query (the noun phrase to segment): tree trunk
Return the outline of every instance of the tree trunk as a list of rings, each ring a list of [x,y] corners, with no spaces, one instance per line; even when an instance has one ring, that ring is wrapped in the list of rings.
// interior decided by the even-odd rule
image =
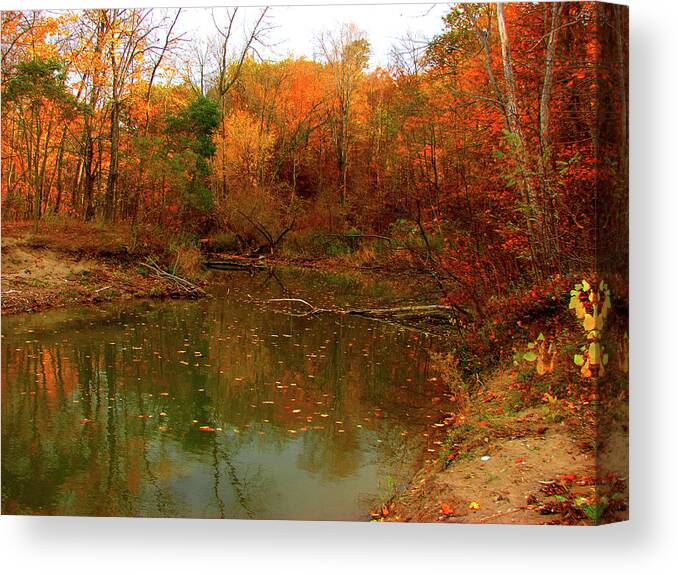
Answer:
[[[528,239],[533,258],[533,262],[538,269],[541,264],[541,252],[537,236],[539,225],[538,210],[536,205],[534,188],[530,178],[530,164],[524,136],[518,114],[516,99],[516,92],[511,55],[505,20],[503,3],[497,3],[497,20],[500,38],[504,78],[506,86],[504,98],[508,128],[512,138],[512,145],[522,180],[522,191]]]
[[[112,222],[115,214],[115,194],[118,175],[118,157],[119,135],[119,102],[113,101],[112,103],[110,121],[111,121],[109,142],[110,140],[110,147],[109,170],[107,181],[104,206],[104,219],[108,222]]]

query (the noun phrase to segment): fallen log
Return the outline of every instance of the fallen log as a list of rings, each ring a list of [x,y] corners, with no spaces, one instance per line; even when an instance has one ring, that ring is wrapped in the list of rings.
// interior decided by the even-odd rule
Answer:
[[[458,307],[435,304],[429,305],[417,305],[386,308],[363,308],[353,309],[331,308],[319,308],[300,298],[275,298],[266,300],[266,304],[284,303],[304,305],[307,309],[303,311],[296,311],[286,310],[281,313],[301,317],[326,313],[360,316],[368,318],[396,323],[403,320],[422,320],[434,318],[441,319],[454,323],[458,321],[459,315],[470,316],[469,312]]]
[[[252,262],[248,262],[229,260],[215,260],[213,261],[209,261],[205,263],[206,267],[212,269],[226,271],[258,270],[267,270],[270,268],[263,264]]]
[[[456,315],[460,313],[463,315],[469,315],[467,311],[456,306],[434,305],[418,305],[388,308],[371,308],[346,310],[345,313],[353,315],[376,316],[392,315],[407,316],[411,316],[416,317],[421,315],[425,315],[429,316],[433,314],[448,315]]]

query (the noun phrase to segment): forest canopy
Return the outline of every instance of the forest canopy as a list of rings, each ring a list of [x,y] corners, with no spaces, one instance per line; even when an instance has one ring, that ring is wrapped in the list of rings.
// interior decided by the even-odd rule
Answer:
[[[451,7],[437,36],[424,43],[408,37],[394,44],[389,66],[369,69],[370,41],[356,24],[318,32],[315,59],[289,58],[273,61],[260,57],[272,16],[263,8],[242,39],[236,40],[237,8],[215,23],[217,34],[204,45],[177,32],[182,10],[118,9],[53,12],[9,11],[2,14],[2,220],[32,220],[35,225],[58,218],[156,228],[191,238],[219,237],[231,250],[252,253],[284,250],[306,253],[341,251],[346,245],[330,238],[382,238],[404,249],[405,256],[459,287],[459,298],[481,289],[489,296],[507,285],[595,268],[598,250],[607,246],[609,267],[624,273],[627,257],[613,246],[626,244],[626,189],[628,182],[625,13],[616,7],[586,2],[466,4]]]

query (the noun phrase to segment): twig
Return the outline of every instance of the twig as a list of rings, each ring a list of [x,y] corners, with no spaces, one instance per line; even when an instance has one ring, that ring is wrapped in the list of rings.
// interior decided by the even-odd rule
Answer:
[[[515,508],[507,511],[496,513],[492,515],[479,519],[481,523],[502,516],[517,512],[518,511],[528,509],[528,507],[522,506]]]

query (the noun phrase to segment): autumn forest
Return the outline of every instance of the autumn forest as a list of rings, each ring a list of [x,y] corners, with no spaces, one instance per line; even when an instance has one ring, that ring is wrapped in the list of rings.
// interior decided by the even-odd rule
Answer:
[[[239,277],[228,293],[244,291],[262,313],[285,312],[303,323],[332,312],[362,316],[377,329],[400,325],[417,338],[450,338],[446,347],[429,350],[443,392],[426,391],[452,405],[436,415],[438,440],[426,433],[429,464],[442,466],[492,463],[502,453],[520,466],[526,458],[507,438],[531,433],[545,440],[545,449],[557,452],[563,429],[601,439],[594,422],[603,412],[614,413],[611,436],[621,437],[625,419],[628,287],[628,12],[624,7],[594,2],[470,3],[450,5],[430,38],[408,33],[394,40],[387,58],[377,66],[369,35],[349,19],[315,32],[311,56],[271,56],[277,8],[235,8],[203,11],[215,31],[206,39],[186,32],[183,9],[128,9],[2,12],[2,165],[3,313],[39,311],[69,303],[100,304],[123,297],[211,296],[216,273]],[[537,523],[550,513],[561,523],[609,522],[624,517],[627,487],[619,482],[624,463],[590,471],[588,447],[578,468],[535,472],[533,484],[556,478],[551,490],[520,498],[520,510],[489,509],[492,501],[443,491],[439,479],[429,478],[436,498],[433,512],[411,492],[383,497],[372,508],[371,519],[478,521],[487,507],[486,517]],[[376,279],[408,285],[407,293],[383,300],[373,294],[351,307],[328,288],[306,293],[288,287],[305,283],[280,276],[281,293],[257,292],[248,282],[279,267],[370,276],[345,293],[358,293]],[[50,254],[63,262],[104,261],[109,268],[63,271],[69,293],[51,277],[39,276],[31,265]],[[37,512],[10,483],[2,504],[12,512]],[[219,426],[187,411],[187,423],[208,434]],[[17,378],[12,357],[3,355],[3,395],[8,396],[7,379]],[[83,427],[95,425],[96,413],[74,415]],[[3,459],[3,474],[11,482],[21,474]],[[3,397],[3,426],[16,413]],[[270,379],[287,386],[286,379],[271,367]],[[382,406],[369,408],[369,417],[383,418]]]

